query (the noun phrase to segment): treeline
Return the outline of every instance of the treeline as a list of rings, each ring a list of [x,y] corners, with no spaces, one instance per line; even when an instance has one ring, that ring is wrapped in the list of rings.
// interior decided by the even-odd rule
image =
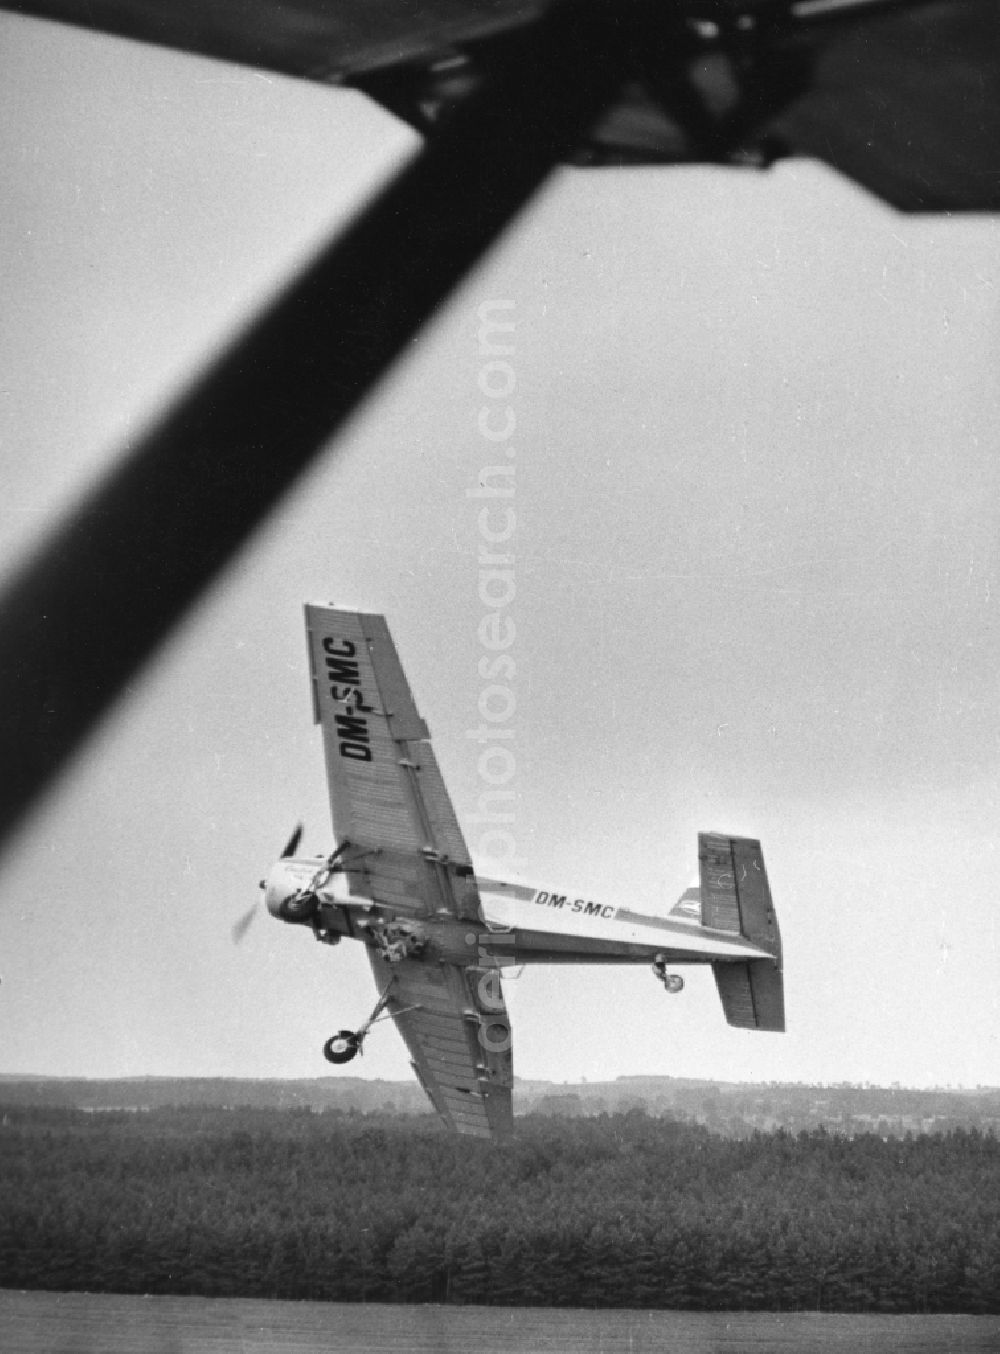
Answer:
[[[1000,1133],[1000,1089],[922,1090],[894,1087],[719,1083],[705,1080],[651,1076],[619,1078],[615,1081],[565,1084],[517,1080],[514,1095],[515,1113],[581,1117],[623,1113],[638,1107],[653,1115],[699,1123],[729,1136],[746,1136],[754,1131],[826,1129],[851,1135],[867,1132],[904,1137],[907,1132],[943,1132],[970,1127]],[[432,1115],[429,1101],[415,1079],[399,1083],[339,1075],[295,1080],[256,1080],[225,1078],[138,1078],[107,1080],[37,1078],[21,1079],[0,1076],[0,1104],[40,1107],[57,1106],[99,1109],[154,1108],[201,1105],[222,1109],[259,1108],[331,1110]]]
[[[40,1107],[71,1107],[95,1109],[167,1108],[201,1106],[223,1109],[250,1108],[292,1109],[308,1107],[314,1110],[357,1110],[363,1113],[432,1113],[426,1095],[415,1079],[396,1082],[331,1075],[313,1078],[281,1079],[140,1077],[113,1079],[0,1077],[0,1104]]]
[[[1000,1312],[1000,1141],[972,1130],[895,1140],[777,1132],[737,1141],[638,1112],[592,1119],[523,1118],[506,1145],[454,1138],[431,1120],[298,1111],[177,1109],[135,1114],[0,1106],[0,1287],[365,1301],[889,1312]]]

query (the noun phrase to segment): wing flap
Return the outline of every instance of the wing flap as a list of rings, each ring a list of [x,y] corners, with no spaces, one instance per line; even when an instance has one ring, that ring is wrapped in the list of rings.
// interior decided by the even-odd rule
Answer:
[[[425,740],[419,745],[419,761],[415,767],[415,777],[417,792],[421,797],[433,835],[436,849],[450,860],[471,867],[471,860],[450,797],[448,793],[431,744]]]

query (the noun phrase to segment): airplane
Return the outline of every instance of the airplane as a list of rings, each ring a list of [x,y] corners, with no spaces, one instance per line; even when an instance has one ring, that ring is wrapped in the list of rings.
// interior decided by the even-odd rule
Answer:
[[[379,998],[361,1027],[336,1031],[323,1046],[327,1061],[341,1066],[356,1057],[375,1022],[390,1015],[410,1052],[415,1074],[443,1122],[458,1134],[501,1139],[512,1132],[512,1035],[501,984],[501,969],[532,963],[646,964],[669,994],[685,986],[673,966],[710,964],[727,1022],[736,1027],[780,1032],[785,1028],[780,934],[759,841],[712,832],[698,834],[699,879],[670,910],[606,904],[549,882],[543,889],[477,874],[384,616],[321,605],[305,606],[314,720],[321,725],[335,838],[335,849],[327,856],[298,856],[299,828],[261,884],[268,913],[287,924],[310,928],[317,941],[333,946],[350,937],[365,944]],[[233,930],[240,939],[248,917]]]
[[[0,9],[363,92],[425,135],[422,149],[160,416],[22,564],[0,601],[0,847],[179,619],[318,453],[557,164],[611,165],[719,164],[765,168],[784,155],[816,156],[901,211],[982,212],[1000,208],[995,148],[1000,140],[1000,7],[990,0],[595,0],[282,0],[0,0]]]

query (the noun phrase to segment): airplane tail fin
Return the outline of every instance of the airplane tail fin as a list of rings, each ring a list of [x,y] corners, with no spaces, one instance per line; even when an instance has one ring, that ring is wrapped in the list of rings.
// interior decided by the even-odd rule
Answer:
[[[785,1029],[781,939],[759,841],[716,834],[699,834],[699,860],[701,920],[703,926],[736,933],[771,955],[770,959],[713,962],[712,968],[727,1023],[738,1027],[781,1032]]]

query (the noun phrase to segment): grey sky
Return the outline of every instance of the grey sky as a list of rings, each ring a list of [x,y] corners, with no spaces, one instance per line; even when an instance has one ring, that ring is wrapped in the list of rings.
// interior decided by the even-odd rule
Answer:
[[[460,814],[470,822],[484,786],[476,770],[481,648],[476,477],[500,454],[479,434],[478,306],[514,301],[515,625],[516,838],[523,876],[616,901],[675,898],[694,873],[699,828],[761,837],[786,944],[787,1036],[730,1031],[706,972],[671,1000],[643,969],[530,970],[508,984],[518,1074],[564,1079],[634,1073],[927,1083],[999,1083],[997,899],[997,227],[994,220],[903,219],[820,167],[799,161],[761,176],[693,170],[561,173],[206,602],[113,718],[11,855],[0,882],[0,1073],[322,1075],[322,1038],[368,1012],[372,985],[361,948],[330,951],[263,918],[235,951],[228,931],[298,817],[314,850],[330,843],[320,741],[310,721],[301,602],[324,599],[386,612]],[[5,563],[241,319],[414,141],[362,98],[3,17],[3,269],[0,535]],[[408,1076],[402,1041],[388,1027],[371,1039],[361,1073]]]

